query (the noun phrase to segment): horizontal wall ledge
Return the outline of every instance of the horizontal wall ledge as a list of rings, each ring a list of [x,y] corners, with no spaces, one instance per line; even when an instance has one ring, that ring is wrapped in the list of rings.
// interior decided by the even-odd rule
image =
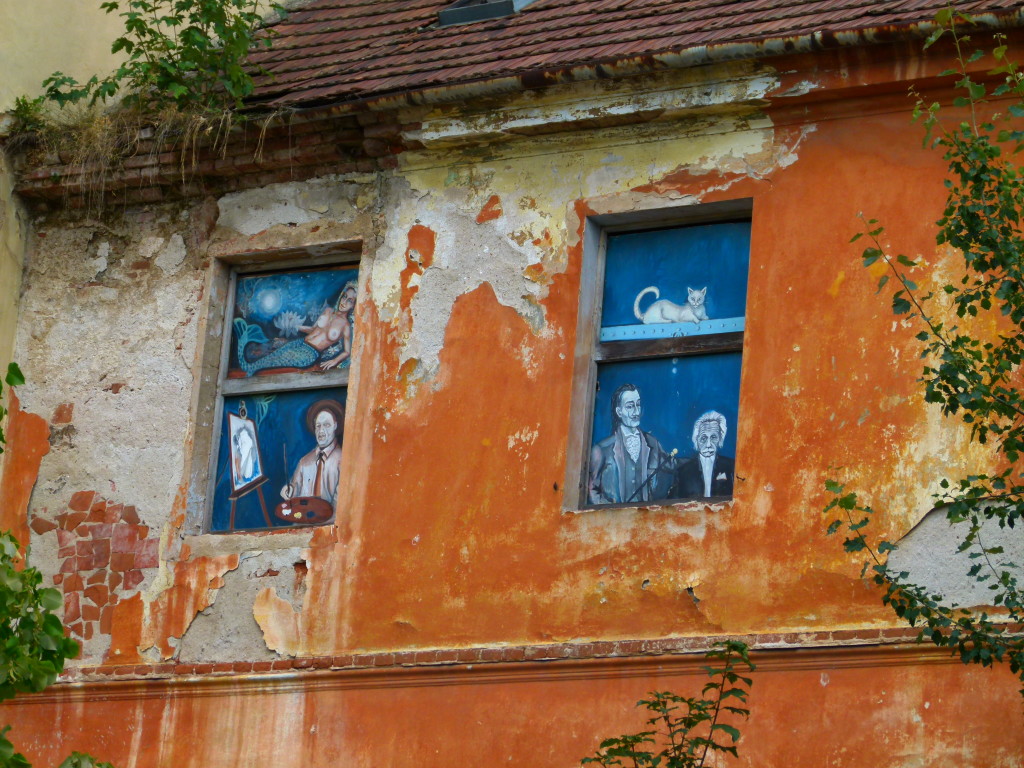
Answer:
[[[651,676],[706,675],[704,652],[717,640],[742,639],[752,647],[751,657],[761,673],[961,663],[950,651],[914,641],[916,632],[902,628],[870,631],[617,641],[520,647],[455,649],[284,659],[275,661],[192,664],[171,663],[125,667],[84,667],[68,670],[59,682],[43,693],[18,697],[11,705],[92,700],[112,700],[175,696],[189,697],[292,693],[297,691],[473,685]],[[832,642],[814,645],[826,634]]]

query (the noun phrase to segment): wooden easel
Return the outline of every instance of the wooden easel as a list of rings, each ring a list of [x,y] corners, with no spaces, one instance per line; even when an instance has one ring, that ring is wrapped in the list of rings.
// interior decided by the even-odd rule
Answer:
[[[262,476],[252,483],[230,494],[228,498],[231,502],[229,522],[229,530],[233,531],[235,527],[236,501],[245,496],[254,490],[257,492],[260,504],[267,528],[273,527],[262,490],[261,486],[269,479],[265,476]]]

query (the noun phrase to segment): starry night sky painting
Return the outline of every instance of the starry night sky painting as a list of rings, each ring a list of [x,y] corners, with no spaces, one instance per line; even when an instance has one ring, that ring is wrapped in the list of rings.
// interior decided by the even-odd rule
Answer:
[[[358,268],[352,267],[294,271],[238,277],[232,323],[228,378],[234,378],[296,371],[318,372],[348,365],[351,346]]]

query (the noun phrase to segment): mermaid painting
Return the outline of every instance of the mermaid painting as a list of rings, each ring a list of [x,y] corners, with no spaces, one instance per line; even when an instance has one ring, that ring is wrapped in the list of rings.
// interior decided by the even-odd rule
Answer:
[[[303,318],[293,311],[280,312],[273,317],[273,324],[282,335],[269,341],[263,327],[236,316],[233,321],[238,365],[246,377],[277,369],[324,371],[349,365],[352,351],[354,316],[357,292],[356,281],[350,280],[345,283],[333,305],[324,305],[310,326],[302,323]],[[285,341],[281,336],[294,336],[300,333],[301,337]]]

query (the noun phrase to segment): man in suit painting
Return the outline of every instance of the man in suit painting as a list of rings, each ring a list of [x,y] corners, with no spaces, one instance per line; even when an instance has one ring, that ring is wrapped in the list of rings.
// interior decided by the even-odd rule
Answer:
[[[638,389],[633,384],[624,384],[617,389],[611,398],[612,416],[612,434],[594,445],[591,453],[588,484],[588,499],[590,504],[629,503],[642,503],[667,498],[672,479],[671,470],[674,466],[674,451],[670,454],[665,452],[656,438],[639,428],[642,412],[642,405]]]
[[[719,453],[725,438],[727,428],[725,416],[717,412],[710,410],[698,418],[694,424],[692,440],[697,455],[681,462],[676,471],[674,484],[671,495],[674,498],[732,497],[734,481],[734,459]]]

